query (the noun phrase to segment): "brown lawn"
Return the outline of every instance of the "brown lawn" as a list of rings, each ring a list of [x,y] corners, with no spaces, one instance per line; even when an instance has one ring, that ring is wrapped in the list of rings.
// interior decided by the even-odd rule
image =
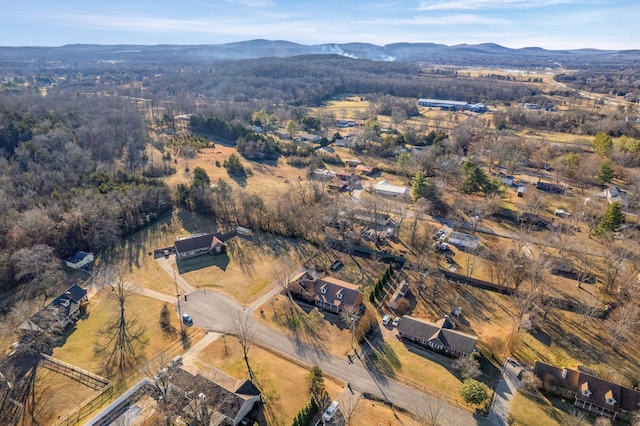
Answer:
[[[399,411],[380,402],[367,399],[361,399],[354,411],[352,417],[352,426],[359,426],[382,425],[397,426],[413,426],[419,424],[406,413]]]
[[[264,323],[285,333],[291,337],[301,341],[321,348],[325,351],[336,355],[343,356],[351,351],[351,335],[350,330],[344,323],[339,316],[316,308],[308,309],[302,309],[299,305],[294,303],[293,308],[294,313],[292,317],[290,304],[284,296],[279,295],[266,302],[255,311],[254,316]]]
[[[268,425],[290,424],[296,414],[309,400],[309,392],[306,377],[309,369],[290,361],[260,347],[253,345],[250,350],[249,355],[250,364],[254,371],[264,399],[266,402],[265,409]],[[248,378],[246,366],[242,357],[242,351],[236,339],[231,336],[226,336],[211,344],[200,353],[198,357],[202,362],[201,368],[211,365],[236,378]],[[343,388],[344,383],[325,377],[325,386],[330,398],[335,399]]]
[[[54,357],[97,374],[102,374],[104,358],[95,354],[94,349],[97,341],[102,340],[99,333],[103,328],[117,313],[117,303],[105,297],[108,290],[104,290],[92,297],[87,314],[77,324],[77,328],[69,334],[63,346],[55,349],[53,353]],[[139,359],[141,363],[148,358],[157,354],[179,339],[177,335],[168,336],[162,332],[159,322],[160,311],[164,303],[156,300],[135,294],[129,297],[126,305],[127,315],[131,314],[145,330],[143,337],[146,344],[140,347],[140,355]],[[179,327],[177,314],[173,314],[172,319],[173,325],[177,328]],[[175,313],[173,306],[169,306],[170,312]]]
[[[518,391],[511,403],[511,409],[508,415],[508,420],[510,425],[526,426],[535,424],[546,425],[560,425],[565,423],[567,414],[553,405],[546,397],[539,393],[533,395]]]
[[[29,398],[25,407],[25,411],[22,417],[22,424],[29,425],[42,425],[53,424],[61,418],[65,417],[67,413],[80,407],[81,404],[91,398],[96,396],[99,392],[87,387],[68,377],[62,374],[53,372],[40,366],[38,370],[34,387],[33,400]]]
[[[251,237],[235,236],[227,241],[227,254],[217,256],[202,256],[182,262],[179,268],[180,273],[192,284],[200,288],[207,288],[221,291],[233,297],[242,304],[246,304],[258,298],[277,284],[280,264],[299,265],[318,251],[313,245],[298,240],[265,234],[255,233]]]

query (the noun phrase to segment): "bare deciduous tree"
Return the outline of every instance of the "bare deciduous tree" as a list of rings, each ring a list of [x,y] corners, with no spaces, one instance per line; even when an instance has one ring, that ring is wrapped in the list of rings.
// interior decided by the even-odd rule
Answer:
[[[640,325],[640,310],[635,302],[629,302],[615,309],[608,319],[607,324],[611,337],[611,345],[614,350],[617,350],[619,344],[628,340],[636,331]]]
[[[97,342],[95,350],[98,354],[106,353],[105,372],[110,375],[115,372],[122,375],[130,371],[138,362],[139,350],[140,345],[147,343],[143,340],[144,328],[138,325],[135,317],[125,315],[125,308],[127,300],[135,291],[135,287],[131,284],[124,281],[121,277],[117,277],[115,281],[110,287],[107,297],[117,304],[118,312],[116,316],[101,331],[101,335],[106,336],[106,341],[102,343]]]
[[[255,384],[256,382],[256,378],[248,358],[248,354],[253,342],[256,330],[252,323],[250,315],[246,312],[241,313],[239,312],[233,315],[233,328],[243,352],[243,358],[245,362],[250,380]]]
[[[476,378],[481,374],[480,365],[479,361],[469,356],[460,357],[455,360],[452,365],[459,373],[461,378],[464,380],[471,378]]]

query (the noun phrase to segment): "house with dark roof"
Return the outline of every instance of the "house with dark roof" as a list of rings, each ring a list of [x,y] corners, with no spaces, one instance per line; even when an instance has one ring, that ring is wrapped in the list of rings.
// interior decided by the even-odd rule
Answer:
[[[199,234],[190,236],[176,240],[174,244],[176,253],[176,260],[179,261],[191,258],[205,254],[220,254],[226,252],[226,244],[223,240],[221,234],[208,233],[210,234]]]
[[[88,253],[83,251],[77,251],[73,256],[65,261],[65,265],[73,269],[80,269],[88,264],[94,260],[94,256],[92,253]]]
[[[76,284],[74,284],[64,292],[58,296],[50,303],[19,326],[20,330],[41,331],[50,331],[54,328],[65,328],[78,320],[83,305],[88,301],[87,290],[82,288]]]
[[[574,406],[595,414],[609,417],[615,420],[618,417],[630,420],[634,412],[640,408],[640,391],[630,389],[595,376],[592,372],[581,368],[577,371],[570,369],[562,368],[536,361],[534,369],[534,374],[541,379],[545,390],[564,397],[574,399]]]
[[[477,336],[472,335],[461,332],[455,329],[455,325],[451,322],[448,316],[446,316],[435,323],[405,315],[404,314],[397,329],[397,336],[402,339],[406,339],[432,350],[449,356],[456,357],[467,356],[475,350],[477,340]]]
[[[376,167],[372,166],[368,166],[360,164],[358,164],[354,167],[357,174],[369,176],[376,172],[378,170]]]
[[[130,425],[133,418],[140,424],[157,424],[166,422],[166,412],[173,413],[176,418],[180,418],[184,424],[202,424],[210,426],[234,426],[240,424],[251,411],[256,403],[260,401],[260,392],[249,380],[237,380],[216,369],[192,373],[174,364],[173,364],[163,370],[153,379],[145,378],[89,421],[86,425],[97,426],[119,424],[121,420]]]
[[[305,271],[291,278],[289,286],[289,290],[293,295],[315,303],[316,306],[333,312],[338,313],[346,307],[359,308],[362,304],[365,296],[360,291],[358,286],[332,277],[317,278],[308,271]]]

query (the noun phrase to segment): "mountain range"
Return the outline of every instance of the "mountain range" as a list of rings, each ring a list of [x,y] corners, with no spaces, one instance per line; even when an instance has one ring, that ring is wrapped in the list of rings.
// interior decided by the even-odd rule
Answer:
[[[260,39],[247,41],[213,45],[98,45],[76,44],[57,47],[0,47],[0,62],[4,60],[68,60],[74,58],[89,60],[162,60],[172,58],[176,60],[231,60],[271,57],[283,58],[304,55],[334,54],[353,58],[380,61],[394,61],[415,63],[419,62],[458,65],[507,65],[536,67],[555,66],[576,67],[581,68],[586,65],[634,66],[640,64],[640,50],[604,50],[590,49],[568,50],[548,50],[537,47],[528,47],[516,49],[508,48],[494,43],[447,45],[431,43],[398,43],[381,46],[365,43],[303,45],[287,41],[273,41]]]

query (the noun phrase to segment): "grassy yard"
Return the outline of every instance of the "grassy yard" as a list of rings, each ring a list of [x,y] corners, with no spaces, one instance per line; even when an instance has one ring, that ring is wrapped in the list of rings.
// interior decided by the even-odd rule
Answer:
[[[526,426],[535,424],[546,425],[550,426],[563,424],[567,414],[556,407],[545,397],[541,394],[532,395],[528,393],[523,393],[518,391],[515,396],[511,404],[511,410],[508,416],[509,424],[513,426]]]
[[[218,256],[201,256],[181,263],[180,272],[190,283],[200,288],[214,289],[230,295],[242,304],[246,304],[254,300],[276,284],[279,264],[300,265],[317,251],[313,245],[297,240],[271,235],[257,233],[250,237],[235,236],[227,241],[227,254]]]
[[[272,327],[278,329],[291,337],[301,341],[321,348],[326,351],[342,357],[351,351],[351,334],[349,328],[345,326],[338,315],[319,310],[315,307],[310,311],[303,309],[298,305],[294,304],[294,317],[291,316],[289,303],[284,296],[278,295],[268,301],[256,310],[254,316],[261,321]]]
[[[249,353],[249,359],[266,402],[265,409],[268,424],[275,425],[290,424],[297,412],[308,402],[309,396],[308,384],[306,379],[308,369],[272,353],[253,344]],[[246,366],[242,357],[242,351],[236,339],[231,336],[226,336],[211,344],[200,353],[198,357],[204,368],[209,364],[236,378],[248,378]],[[335,399],[345,384],[325,377],[325,387],[330,397]]]
[[[408,414],[394,409],[382,403],[366,399],[362,399],[355,408],[352,418],[352,426],[388,425],[391,426],[410,426],[419,425]]]
[[[29,398],[26,405],[21,424],[28,425],[46,425],[55,423],[59,418],[63,417],[71,411],[79,407],[79,404],[91,397],[96,396],[99,392],[85,386],[70,378],[58,373],[56,373],[44,368],[39,368],[37,372],[34,388],[33,399]]]
[[[106,289],[93,297],[87,313],[77,324],[77,328],[69,333],[63,346],[56,348],[53,353],[54,357],[92,372],[102,375],[103,365],[103,359],[94,353],[94,347],[105,324],[117,314],[117,306],[115,302],[106,298]],[[144,339],[147,344],[141,347],[139,360],[142,362],[152,356],[156,355],[178,339],[177,335],[168,336],[162,332],[159,322],[159,314],[164,303],[150,298],[134,294],[127,299],[126,311],[137,318],[138,324],[145,327]],[[172,316],[173,326],[179,328],[177,314]],[[170,306],[170,311],[174,313],[174,308]]]

